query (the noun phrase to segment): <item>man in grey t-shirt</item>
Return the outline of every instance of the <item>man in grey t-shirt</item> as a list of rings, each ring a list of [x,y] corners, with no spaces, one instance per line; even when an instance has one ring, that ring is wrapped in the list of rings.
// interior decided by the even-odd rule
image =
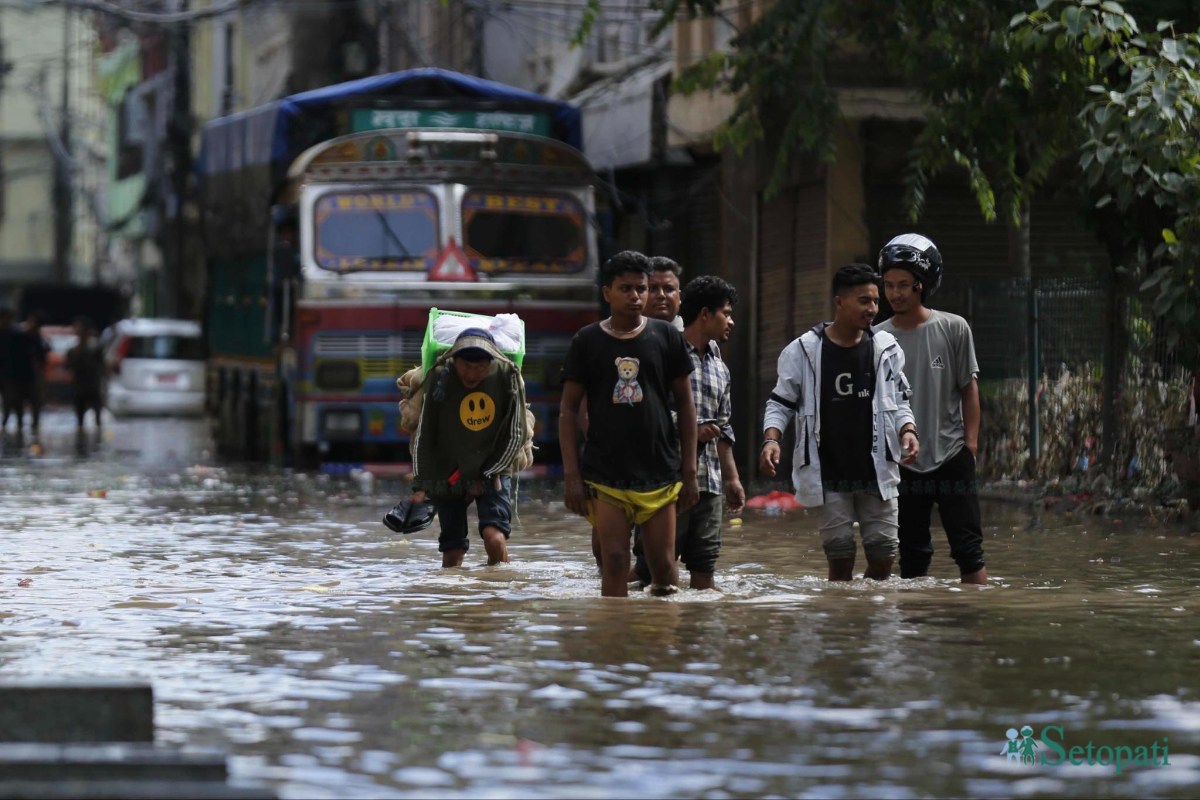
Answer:
[[[988,581],[982,545],[982,530],[975,471],[980,418],[977,364],[970,327],[961,316],[928,308],[925,303],[941,282],[942,256],[932,241],[918,234],[903,234],[892,239],[880,252],[878,266],[883,278],[884,292],[895,314],[876,328],[894,334],[905,355],[905,373],[913,389],[912,406],[922,443],[917,463],[901,468],[899,508],[900,570],[902,579],[926,576],[934,553],[930,528],[932,508],[936,504],[963,583],[983,584]]]

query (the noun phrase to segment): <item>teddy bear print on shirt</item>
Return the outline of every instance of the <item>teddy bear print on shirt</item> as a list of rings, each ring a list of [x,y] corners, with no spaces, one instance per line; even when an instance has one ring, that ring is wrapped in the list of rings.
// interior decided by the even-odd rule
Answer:
[[[615,361],[618,374],[618,379],[613,394],[613,404],[625,403],[632,405],[642,402],[644,397],[642,389],[637,380],[640,366],[639,359],[631,357],[617,357]]]

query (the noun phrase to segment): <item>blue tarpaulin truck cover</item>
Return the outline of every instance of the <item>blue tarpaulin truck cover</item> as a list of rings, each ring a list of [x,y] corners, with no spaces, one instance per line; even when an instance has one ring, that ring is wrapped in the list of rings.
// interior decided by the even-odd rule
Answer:
[[[203,126],[197,170],[203,176],[267,164],[273,165],[272,172],[281,172],[308,147],[327,138],[349,132],[337,129],[331,114],[354,105],[386,104],[394,107],[408,100],[447,107],[479,107],[488,102],[504,108],[519,107],[542,111],[551,118],[551,136],[582,151],[581,112],[573,105],[503,84],[442,69],[425,68],[367,77],[292,95],[260,107],[214,120]]]
[[[352,132],[352,115],[369,110],[394,109],[436,111],[493,111],[537,115],[547,120],[545,134],[582,151],[581,110],[570,104],[495,82],[440,69],[424,68],[373,76],[292,95],[263,106],[212,120],[203,126],[196,166],[207,254],[211,257],[226,259],[253,257],[264,250],[271,211],[294,160],[312,145]]]

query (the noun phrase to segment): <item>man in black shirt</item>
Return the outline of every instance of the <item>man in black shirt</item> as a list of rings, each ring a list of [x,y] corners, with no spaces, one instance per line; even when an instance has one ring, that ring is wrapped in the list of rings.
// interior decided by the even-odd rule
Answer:
[[[29,405],[32,431],[36,437],[39,430],[40,418],[44,396],[44,374],[49,346],[43,338],[41,332],[41,312],[35,311],[29,314],[24,324],[18,327],[11,349],[11,360],[9,364],[9,397],[11,408],[15,411],[18,432],[22,429],[24,407]]]
[[[78,430],[83,430],[85,416],[89,410],[93,412],[97,430],[101,429],[102,421],[103,397],[106,366],[103,352],[96,340],[95,331],[89,320],[81,317],[74,320],[74,329],[79,341],[66,353],[65,366],[71,374],[72,390]]]
[[[808,507],[821,507],[821,540],[829,565],[829,580],[852,580],[855,560],[854,522],[858,522],[868,565],[864,577],[881,580],[889,577],[898,548],[897,503],[900,462],[911,463],[917,458],[919,443],[908,398],[909,386],[903,374],[904,354],[890,333],[870,331],[879,303],[879,275],[868,265],[854,264],[839,268],[833,280],[835,321],[817,326],[787,346],[779,357],[777,382],[766,407],[759,469],[774,478],[784,430],[794,421],[797,425],[793,472],[797,500]]]
[[[0,430],[6,429],[9,417],[15,408],[15,399],[12,393],[13,373],[19,338],[19,334],[15,326],[15,317],[13,311],[6,307],[0,307],[0,403],[2,407],[3,425]]]
[[[600,538],[602,596],[627,596],[630,567],[630,526],[640,523],[655,593],[671,593],[679,581],[675,558],[675,513],[697,502],[696,419],[689,374],[694,369],[682,336],[671,324],[644,317],[650,261],[640,253],[625,251],[614,256],[604,265],[602,291],[613,315],[576,333],[564,363],[559,435],[562,450],[566,508],[590,519]],[[586,396],[588,422],[585,446],[580,456],[577,444],[580,405]],[[669,396],[673,396],[678,417],[678,436],[670,415]]]

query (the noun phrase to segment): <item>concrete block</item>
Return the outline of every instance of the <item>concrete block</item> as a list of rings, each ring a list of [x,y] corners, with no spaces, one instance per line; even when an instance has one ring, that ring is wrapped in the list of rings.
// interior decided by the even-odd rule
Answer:
[[[278,794],[267,788],[232,786],[224,783],[150,780],[72,781],[43,782],[39,781],[12,781],[0,780],[0,800],[162,800],[167,797],[173,800],[277,800]]]
[[[0,783],[12,781],[44,782],[145,781],[223,782],[227,779],[226,754],[215,750],[182,751],[141,743],[75,744],[10,743],[0,745]]]
[[[145,683],[89,679],[77,681],[0,681],[0,742],[37,742],[60,743],[93,742],[154,742],[153,694],[151,685]]]

